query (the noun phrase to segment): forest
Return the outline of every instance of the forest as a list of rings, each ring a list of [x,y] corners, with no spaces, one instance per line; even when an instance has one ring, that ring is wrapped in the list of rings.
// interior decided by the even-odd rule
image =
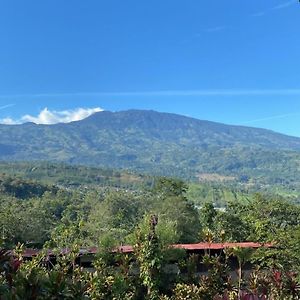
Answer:
[[[72,167],[72,173],[84,184],[73,186],[66,175],[64,184],[55,182],[59,174],[50,173],[47,181],[41,175],[41,180],[25,179],[20,176],[4,174],[0,175],[0,227],[1,231],[0,274],[0,299],[275,299],[300,299],[300,289],[299,269],[300,263],[300,207],[294,202],[277,195],[255,193],[237,197],[230,197],[217,205],[204,194],[212,187],[199,186],[198,201],[194,186],[192,198],[189,183],[174,178],[160,177],[144,178],[137,175],[106,171],[106,182],[101,184],[93,183],[92,178],[103,178],[100,169],[97,176],[84,179]],[[259,242],[263,246],[257,249],[235,247],[223,250],[218,256],[207,251],[200,257],[187,254],[185,250],[173,249],[172,244],[243,242]],[[88,270],[76,263],[79,251],[93,246],[98,248],[92,268]],[[39,254],[30,261],[23,258],[24,249],[40,249]],[[113,250],[120,245],[131,245],[135,251],[129,255]],[[49,249],[55,253],[58,261],[50,267],[46,263]],[[228,264],[231,257],[235,257],[238,263],[234,278]],[[174,274],[166,271],[171,262],[176,265],[178,271]],[[199,265],[204,265],[208,271],[204,275],[197,272]],[[123,178],[123,184],[116,184],[114,178]],[[251,274],[243,269],[246,265],[250,265]],[[263,247],[268,243],[271,247]]]
[[[0,159],[5,162],[42,161],[128,170],[152,175],[177,177],[187,180],[195,180],[207,173],[219,174],[224,178],[230,179],[228,183],[242,185],[247,188],[258,189],[282,188],[285,193],[295,190],[300,191],[299,162],[300,139],[270,131],[250,127],[229,125],[196,119],[180,115],[146,110],[129,110],[116,112],[105,111],[96,113],[85,119],[76,122],[47,125],[39,125],[32,123],[21,124],[20,126],[9,126],[0,124]]]
[[[0,300],[300,300],[300,58],[300,0],[188,1],[160,0],[143,1],[59,0],[0,0]]]

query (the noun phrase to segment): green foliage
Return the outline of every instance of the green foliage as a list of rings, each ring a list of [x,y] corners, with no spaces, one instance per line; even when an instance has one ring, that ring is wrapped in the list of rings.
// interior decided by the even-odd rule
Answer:
[[[0,175],[0,184],[1,190],[5,192],[7,188],[9,192],[18,197],[21,193],[19,192],[25,189],[27,199],[31,195],[40,195],[46,191],[50,191],[54,189],[53,185],[63,187],[70,189],[76,189],[96,187],[100,188],[109,187],[132,189],[143,188],[151,185],[153,180],[151,176],[142,175],[127,171],[122,171],[105,168],[82,166],[78,166],[61,163],[35,161],[33,162],[14,162],[0,161],[0,172],[7,175]],[[6,182],[6,187],[2,185]]]
[[[179,179],[173,179],[165,177],[159,177],[161,178],[157,178],[154,187],[153,191],[163,195],[165,197],[179,196],[183,196],[186,192],[188,188],[187,184],[183,181]]]
[[[112,255],[112,245],[107,240],[103,243],[102,243],[94,263],[95,272],[88,274],[88,282],[86,294],[88,297],[88,299],[116,299],[120,300],[125,299],[135,299],[136,291],[136,286],[134,286],[133,278],[129,276],[130,265],[129,258],[125,256],[119,256],[116,254]],[[117,262],[120,266],[119,270],[113,267]]]
[[[42,203],[33,199],[25,202],[14,198],[2,198],[0,214],[0,220],[1,236],[4,246],[11,247],[19,242],[24,243],[27,245],[41,246],[49,237],[51,228],[53,225],[54,221],[42,204]]]
[[[39,183],[36,181],[22,180],[22,179],[10,177],[2,174],[0,177],[0,193],[7,194],[14,197],[22,199],[27,199],[35,197],[41,197],[45,192],[49,192],[53,193],[57,192],[58,188],[54,186],[48,186],[44,184]]]
[[[153,210],[158,216],[161,222],[173,223],[175,230],[177,234],[178,238],[177,242],[184,242],[188,243],[197,241],[200,230],[200,224],[198,211],[193,203],[189,201],[186,197],[186,193],[187,187],[182,180],[161,178],[155,185],[154,191],[157,195],[157,202],[153,208]]]
[[[183,197],[173,196],[164,199],[158,207],[157,210],[159,218],[164,222],[166,221],[173,222],[178,238],[177,242],[186,243],[198,242],[198,237],[200,230],[200,226],[199,215],[197,210],[192,203]]]
[[[180,283],[178,284],[177,284],[174,290],[174,295],[173,299],[184,300],[199,300],[203,299],[203,288],[193,284],[184,284]]]
[[[286,187],[299,189],[300,183],[299,171],[300,143],[299,138],[286,136],[266,130],[220,124],[206,121],[202,121],[177,115],[146,111],[131,110],[122,112],[101,112],[81,121],[67,124],[46,125],[26,124],[19,126],[0,125],[0,159],[7,161],[33,161],[42,160],[113,168],[134,170],[138,172],[163,176],[170,176],[196,180],[199,174],[215,174],[230,181],[243,184],[247,188],[268,188],[272,184],[272,189]],[[120,186],[126,185],[126,181],[133,183],[134,180],[124,180],[123,174],[111,174],[115,172],[101,172],[97,175],[95,170],[84,179],[85,184],[95,180],[100,185],[110,182]],[[46,170],[30,168],[26,171],[48,179],[58,175],[50,163]],[[56,183],[72,186],[80,186],[82,182],[75,175],[67,178],[58,171],[61,180]],[[285,193],[286,189],[278,192]],[[138,180],[139,176],[132,176]]]
[[[114,192],[106,195],[104,200],[96,205],[91,211],[88,221],[87,225],[88,229],[93,235],[95,240],[99,239],[102,235],[108,233],[112,235],[116,240],[121,240],[132,231],[141,218],[142,214],[141,215],[138,199],[133,194],[124,192]]]
[[[209,228],[213,228],[215,223],[215,219],[217,215],[217,212],[214,207],[212,202],[206,202],[202,208],[200,209],[201,223],[202,227]]]
[[[235,183],[205,182],[199,183],[194,183],[190,183],[186,194],[187,198],[200,207],[207,203],[211,203],[217,208],[222,208],[226,207],[230,203],[243,203],[247,202],[253,198],[251,189],[247,188],[242,185],[238,185]],[[261,189],[257,187],[254,191]]]
[[[277,197],[258,194],[242,201],[229,201],[223,209],[219,209],[211,200],[198,207],[188,199],[188,188],[185,182],[178,179],[156,178],[151,188],[131,190],[102,187],[71,189],[45,189],[42,194],[36,193],[39,188],[26,191],[28,198],[3,190],[0,196],[0,246],[11,249],[19,243],[23,244],[14,250],[14,257],[10,251],[0,250],[0,299],[146,299],[229,299],[246,299],[250,296],[254,299],[299,299],[300,246],[300,209],[298,204]],[[228,250],[215,257],[209,249],[204,256],[187,256],[185,252],[169,246],[179,242],[197,242],[201,240],[206,242],[255,241],[262,243],[271,243],[273,247],[261,248],[255,251],[239,248]],[[77,264],[79,248],[98,245],[100,250],[89,273],[84,270]],[[21,253],[24,247],[41,247],[44,243],[44,251],[31,261],[23,261]],[[131,255],[126,255],[116,252],[116,246],[126,242],[134,245],[135,253]],[[229,260],[234,258],[237,262],[237,280],[231,280],[229,272]],[[56,262],[49,269],[46,262],[49,248],[56,254]],[[26,181],[20,181],[9,178],[11,189],[16,189]],[[242,271],[251,264],[254,271],[249,278]],[[199,267],[207,266],[208,272],[199,276]]]
[[[134,255],[130,256],[114,252],[117,242],[107,237],[101,240],[98,253],[91,272],[87,272],[77,265],[76,260],[84,238],[85,227],[83,221],[71,222],[67,219],[63,219],[64,223],[54,229],[51,234],[51,241],[47,243],[44,251],[30,261],[22,261],[23,245],[16,247],[14,256],[9,252],[0,250],[0,299],[95,299],[112,300],[130,299],[134,300],[143,299],[171,300],[186,299],[214,300],[237,299],[300,299],[300,282],[296,272],[299,265],[299,252],[297,222],[289,222],[281,229],[283,225],[280,221],[285,210],[277,211],[280,206],[277,201],[266,201],[264,206],[261,198],[257,198],[264,212],[276,210],[272,224],[277,224],[276,228],[271,231],[276,230],[276,243],[274,248],[262,248],[257,251],[245,248],[238,248],[228,249],[216,256],[209,251],[200,260],[195,256],[186,257],[170,248],[167,241],[163,241],[164,236],[159,235],[159,223],[155,216],[146,216],[136,229],[135,236]],[[166,279],[170,274],[165,273],[165,268],[174,257],[182,262],[182,266],[188,270],[188,274],[179,274],[171,280]],[[238,260],[238,281],[231,280],[229,270],[229,260],[232,256]],[[49,268],[44,264],[50,245],[56,256],[57,262]],[[244,267],[250,259],[256,268],[249,277],[242,276]],[[249,214],[252,202],[235,212],[238,217],[243,218]],[[200,277],[197,271],[199,263],[207,267],[209,271]],[[207,204],[205,217],[210,216],[217,217],[216,213],[211,214],[214,208]],[[291,229],[295,229],[294,236],[290,236]],[[136,262],[140,272],[136,272]],[[255,213],[252,219],[255,215],[259,219],[260,215]],[[230,214],[234,212],[233,204]]]
[[[146,217],[144,222],[149,222],[148,226],[144,224],[143,228],[136,230],[136,242],[134,248],[139,266],[140,279],[147,290],[146,299],[152,300],[156,300],[158,297],[158,289],[160,277],[160,273],[162,261],[162,251],[159,239],[156,233],[156,226],[158,221],[156,216],[153,215],[149,217]]]

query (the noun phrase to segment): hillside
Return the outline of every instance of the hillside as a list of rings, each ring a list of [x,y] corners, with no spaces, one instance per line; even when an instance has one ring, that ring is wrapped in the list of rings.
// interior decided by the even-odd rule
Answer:
[[[130,172],[99,168],[82,166],[68,165],[62,163],[20,162],[0,162],[0,192],[3,194],[9,194],[21,198],[25,198],[42,195],[46,191],[58,189],[70,191],[79,191],[83,193],[90,191],[124,190],[140,192],[141,191],[147,192],[153,188],[160,177],[150,176]],[[255,192],[269,192],[259,189],[246,190],[241,186],[230,184],[203,182],[198,183],[192,182],[186,182],[188,187],[186,197],[198,206],[204,205],[203,203],[212,201],[217,206],[225,206],[229,201],[238,202],[248,201],[253,196]],[[285,195],[291,201],[298,202],[300,195],[298,192],[290,193]],[[277,194],[274,190],[273,197]]]
[[[217,174],[207,178],[227,178],[231,181],[241,182],[245,184],[282,185],[298,186],[300,179],[298,172],[300,165],[300,138],[292,137],[262,129],[239,126],[235,126],[200,120],[173,114],[150,111],[129,110],[115,113],[106,111],[95,114],[84,120],[67,124],[45,125],[37,125],[33,123],[28,123],[21,125],[0,125],[0,159],[6,161],[14,161],[43,160],[95,166],[99,167],[120,168],[158,175],[176,176],[196,180],[200,174],[201,181],[207,174]]]
[[[0,162],[0,192],[1,190],[1,178],[10,178],[16,181],[25,180],[30,181],[44,185],[53,185],[67,190],[105,188],[120,188],[134,190],[142,189],[153,185],[154,177],[123,171],[84,166],[69,165],[62,163],[36,162]]]

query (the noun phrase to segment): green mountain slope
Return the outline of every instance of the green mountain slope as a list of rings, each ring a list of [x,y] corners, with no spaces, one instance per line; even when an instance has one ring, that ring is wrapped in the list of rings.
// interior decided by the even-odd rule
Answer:
[[[99,168],[83,166],[69,165],[62,163],[36,162],[0,162],[0,197],[9,195],[17,198],[24,199],[32,197],[41,197],[46,192],[55,192],[59,191],[78,192],[83,195],[95,192],[122,191],[132,191],[136,193],[142,192],[146,194],[153,189],[156,183],[162,177],[149,176],[130,172]],[[254,189],[250,190],[246,190],[241,186],[229,184],[215,183],[204,183],[186,182],[188,187],[186,195],[197,207],[201,207],[205,202],[213,202],[216,207],[223,207],[230,202],[247,202],[254,197],[256,192],[261,192],[269,195],[268,191]],[[300,196],[300,191],[292,193],[290,192],[285,194],[285,198],[297,203]],[[271,194],[274,197],[279,195],[278,191],[273,190]]]
[[[298,186],[300,179],[299,171],[300,167],[300,138],[287,136],[267,130],[247,127],[228,125],[195,119],[179,115],[149,111],[130,110],[121,112],[103,112],[97,113],[84,120],[67,124],[45,125],[38,125],[31,123],[13,126],[5,125],[0,125],[0,159],[5,161],[28,160],[46,160],[113,168],[122,168],[159,175],[177,176],[192,179],[196,179],[199,174],[202,181],[206,174],[214,174],[221,175],[224,180],[236,181],[251,185],[256,184],[276,184]]]

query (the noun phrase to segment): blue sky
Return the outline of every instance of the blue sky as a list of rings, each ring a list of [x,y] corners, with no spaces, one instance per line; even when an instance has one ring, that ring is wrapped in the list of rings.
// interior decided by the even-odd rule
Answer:
[[[300,38],[300,3],[296,0],[253,0],[249,1],[233,0],[224,1],[198,0],[153,0],[149,1],[131,0],[88,0],[42,0],[3,0],[0,4],[0,120],[7,118],[19,121],[25,114],[35,117],[46,107],[57,116],[61,110],[69,113],[79,107],[88,108],[101,108],[114,111],[135,108],[172,112],[220,122],[267,128],[292,135],[300,136]]]

